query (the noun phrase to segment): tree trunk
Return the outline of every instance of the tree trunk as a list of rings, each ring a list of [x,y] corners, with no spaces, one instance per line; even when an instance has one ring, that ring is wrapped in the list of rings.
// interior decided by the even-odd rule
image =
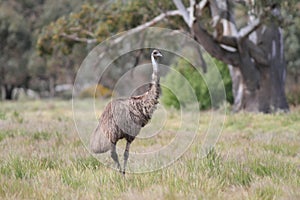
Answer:
[[[49,87],[50,97],[54,97],[55,95],[55,78],[51,76],[50,75],[49,82]]]
[[[269,64],[266,66],[255,62],[256,71],[259,73],[259,82],[258,80],[259,87],[252,91],[248,89],[249,84],[244,84],[244,90],[240,104],[242,109],[249,111],[257,111],[266,113],[281,110],[288,111],[289,109],[285,94],[285,87],[286,65],[284,58],[283,45],[283,35],[281,29],[272,23],[271,25],[267,26],[263,26],[253,33],[250,39],[260,48],[266,53]],[[248,75],[244,73],[243,80]],[[239,76],[236,73],[235,76]]]
[[[289,107],[286,99],[285,92],[286,63],[284,58],[283,45],[283,35],[281,29],[272,23],[270,26],[263,26],[251,35],[250,40],[265,52],[268,60],[268,65],[264,65],[256,62],[252,59],[252,63],[250,63],[241,58],[241,65],[236,68],[231,67],[230,71],[231,73],[233,84],[233,92],[235,100],[234,103],[234,112],[243,109],[248,111],[269,113],[270,112],[282,110],[283,111],[288,111]],[[255,66],[254,72],[258,73],[257,88],[252,85],[256,83],[253,73],[246,73],[240,69],[252,67],[251,66],[253,62]],[[248,78],[251,80],[246,81],[244,80]]]
[[[4,85],[5,95],[5,100],[13,100],[13,89],[15,88],[14,85],[6,84]]]
[[[0,86],[0,101],[3,100],[3,89],[1,83]]]
[[[242,33],[238,33],[232,11],[227,0],[215,0],[210,2],[210,8],[213,21],[213,26],[214,30],[213,36],[203,29],[199,22],[195,21],[192,27],[192,32],[195,38],[205,49],[209,53],[213,56],[221,60],[229,65],[230,74],[232,78],[234,101],[233,111],[244,110],[254,112],[262,112],[266,113],[280,110],[287,111],[289,110],[285,94],[285,87],[286,65],[284,58],[284,52],[283,35],[281,30],[274,22],[268,25],[260,26],[260,28],[252,27],[254,31],[243,36]]]

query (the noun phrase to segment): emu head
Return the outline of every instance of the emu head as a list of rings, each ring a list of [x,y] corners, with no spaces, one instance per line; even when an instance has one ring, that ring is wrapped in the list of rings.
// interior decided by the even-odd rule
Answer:
[[[155,51],[154,49],[151,55],[151,57],[152,57],[156,60],[159,58],[157,57],[162,57],[162,55],[159,51],[155,49]]]

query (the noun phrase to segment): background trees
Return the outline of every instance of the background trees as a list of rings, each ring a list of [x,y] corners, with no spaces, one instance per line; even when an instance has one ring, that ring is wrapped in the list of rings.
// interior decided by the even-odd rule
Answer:
[[[29,52],[31,46],[31,42],[30,27],[28,23],[23,21],[23,16],[20,14],[8,4],[3,4],[0,8],[0,35],[1,39],[0,44],[1,44],[0,53],[0,85],[4,88],[5,92],[5,99],[12,99],[12,92],[15,87],[22,86],[27,86],[28,81],[27,64]]]
[[[193,35],[208,53],[229,65],[233,83],[234,105],[235,110],[245,109],[251,111],[269,112],[273,110],[289,110],[285,95],[285,84],[286,64],[283,50],[284,48],[281,22],[285,22],[281,13],[283,7],[287,13],[291,4],[278,1],[238,1],[218,0],[188,1],[174,0],[172,1],[154,1],[150,3],[145,1],[119,1],[106,7],[105,12],[97,6],[84,5],[79,13],[70,15],[69,17],[60,19],[46,28],[40,37],[38,45],[40,52],[51,53],[54,45],[61,44],[62,51],[68,51],[74,43],[79,42],[90,44],[100,42],[105,38],[121,31],[128,30],[150,21],[164,12],[167,20],[156,21],[156,25],[185,30]],[[236,20],[236,14],[241,16],[242,20]],[[176,14],[170,14],[172,10],[178,10]],[[234,11],[234,4],[239,8]],[[58,41],[52,43],[52,39]],[[96,20],[94,13],[98,16]],[[211,23],[207,23],[208,18]]]
[[[274,0],[263,1],[259,0],[208,0],[196,1],[192,0],[154,1],[98,1],[94,0],[84,1],[62,0],[56,3],[46,0],[34,1],[30,0],[14,1],[8,1],[2,0],[0,6],[6,12],[1,12],[1,51],[0,66],[2,78],[0,83],[3,88],[22,87],[29,87],[39,91],[44,91],[45,95],[55,95],[55,85],[72,82],[76,71],[87,52],[104,39],[122,31],[131,30],[138,26],[143,28],[152,25],[182,30],[191,35],[213,56],[227,64],[230,70],[233,84],[234,110],[244,109],[254,111],[268,112],[279,109],[288,110],[284,89],[285,85],[286,64],[287,62],[288,73],[297,81],[299,70],[298,56],[299,52],[299,3],[295,0],[286,2]],[[289,48],[284,48],[282,39]],[[20,46],[14,48],[13,42]],[[18,23],[23,25],[11,27]],[[14,22],[8,25],[8,21]],[[6,92],[8,98],[10,92]],[[9,73],[15,75],[10,77]]]
[[[55,80],[60,79],[71,79],[67,82],[71,83],[73,79],[67,77],[74,76],[74,72],[70,74],[69,71],[75,71],[75,69],[69,69],[75,66],[79,66],[71,62],[80,63],[82,57],[75,51],[82,49],[74,48],[73,57],[77,55],[77,59],[63,55],[59,52],[54,53],[53,56],[41,58],[36,50],[36,45],[37,37],[42,27],[61,16],[69,13],[81,5],[81,1],[62,0],[56,3],[49,0],[9,0],[2,0],[0,3],[0,35],[1,39],[0,58],[0,87],[3,91],[3,95],[5,99],[13,99],[13,90],[16,88],[22,88],[26,89],[30,88],[48,96],[54,93]],[[60,78],[56,76],[61,75]]]

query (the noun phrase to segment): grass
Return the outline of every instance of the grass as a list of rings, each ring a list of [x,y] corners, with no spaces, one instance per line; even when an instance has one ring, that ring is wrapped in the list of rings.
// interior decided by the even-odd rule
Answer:
[[[228,114],[221,134],[216,145],[205,157],[201,157],[199,153],[211,115],[209,111],[201,112],[199,128],[196,138],[191,146],[179,159],[169,166],[153,172],[135,174],[129,173],[124,177],[116,171],[107,167],[89,154],[75,131],[70,101],[55,101],[9,102],[0,102],[0,176],[0,199],[146,199],[264,199],[300,199],[300,108],[294,108],[290,114],[272,114],[268,115],[243,113],[235,114]],[[176,130],[180,129],[180,113],[173,110],[165,110],[168,114],[163,134],[145,139],[139,138],[132,143],[131,152],[160,148],[170,143],[175,137]],[[89,100],[82,100],[79,110],[84,120],[92,120],[95,116],[87,114],[86,109],[93,102]],[[145,131],[141,136],[146,136],[159,128],[163,124],[161,120],[154,119],[149,127],[145,126]],[[190,122],[195,113],[187,112],[182,115]],[[130,157],[128,166],[143,165]],[[97,116],[106,102],[99,102]],[[111,162],[109,154],[105,154],[106,161]],[[193,126],[187,126],[186,131],[191,131]],[[122,140],[120,146],[126,145]]]

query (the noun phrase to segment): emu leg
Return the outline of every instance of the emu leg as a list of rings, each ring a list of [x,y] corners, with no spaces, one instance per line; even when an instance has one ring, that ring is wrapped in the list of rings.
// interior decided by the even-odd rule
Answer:
[[[126,168],[127,162],[129,155],[129,150],[131,142],[127,141],[126,146],[124,153],[124,161],[123,174],[125,175]]]
[[[116,144],[110,144],[112,145],[111,150],[111,156],[113,160],[114,160],[117,165],[118,168],[121,172],[121,167],[119,161],[118,156],[116,152]]]

